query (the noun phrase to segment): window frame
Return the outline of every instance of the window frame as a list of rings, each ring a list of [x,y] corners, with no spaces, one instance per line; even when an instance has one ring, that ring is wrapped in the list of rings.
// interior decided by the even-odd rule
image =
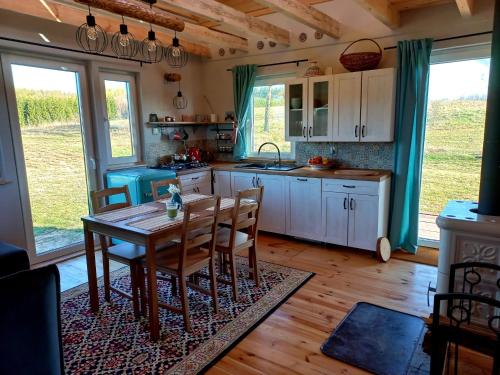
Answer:
[[[138,97],[136,81],[136,75],[132,73],[121,72],[99,71],[100,90],[102,97],[101,104],[103,116],[103,128],[105,143],[106,143],[105,150],[107,162],[109,166],[138,163],[140,160],[141,150],[140,137],[139,114]],[[129,89],[128,95],[131,126],[131,139],[133,155],[124,157],[113,157],[112,152],[110,129],[110,124],[108,119],[105,83],[106,80],[110,81],[127,82]]]
[[[252,94],[252,99],[250,104],[249,113],[247,119],[249,123],[248,139],[247,146],[246,154],[248,158],[271,159],[269,160],[277,159],[279,153],[275,152],[261,152],[260,155],[257,152],[249,151],[253,149],[253,143],[254,139],[253,134],[254,134],[253,117],[253,92]],[[282,85],[286,86],[289,77],[272,78],[266,77],[258,77],[254,84],[254,88],[256,87],[263,86]],[[281,159],[284,160],[295,160],[295,142],[291,142],[291,152],[282,152],[280,149]],[[286,141],[285,137],[286,135],[286,118],[285,120],[285,131],[283,135],[284,140]],[[286,109],[286,103],[284,103],[285,111]]]

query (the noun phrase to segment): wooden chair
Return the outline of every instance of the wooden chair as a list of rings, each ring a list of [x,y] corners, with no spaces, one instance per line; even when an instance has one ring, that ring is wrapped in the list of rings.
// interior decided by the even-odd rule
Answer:
[[[189,309],[187,289],[188,284],[193,289],[212,297],[214,312],[218,313],[217,290],[214,254],[215,254],[215,239],[217,227],[217,219],[220,203],[220,196],[210,198],[184,205],[184,219],[182,227],[180,243],[169,249],[157,254],[156,261],[158,271],[178,278],[178,285],[182,308],[175,307],[159,300],[158,305],[176,313],[182,313],[184,320],[184,327],[187,332],[191,332],[191,325],[189,315]],[[207,290],[194,283],[186,281],[186,277],[191,277],[208,266],[211,289]],[[144,268],[146,260],[141,260]],[[141,276],[141,281],[145,279]]]
[[[132,300],[134,313],[137,318],[140,314],[139,295],[145,296],[145,291],[142,285],[139,281],[139,272],[138,270],[140,266],[139,259],[145,256],[145,251],[144,247],[135,245],[128,243],[122,243],[110,246],[110,238],[103,235],[99,235],[99,239],[102,252],[103,264],[103,273],[105,296],[106,301],[110,302],[111,290],[124,297]],[[94,214],[98,214],[114,210],[131,206],[131,200],[129,191],[127,185],[124,186],[105,189],[91,192],[92,209]],[[131,286],[132,294],[111,285],[110,279],[109,264],[110,259],[129,266],[130,270]],[[110,196],[122,194],[125,196],[125,202],[108,204]],[[142,305],[142,313],[145,314],[145,305]]]
[[[215,250],[219,253],[219,257],[221,269],[225,272],[226,265],[229,265],[231,280],[219,279],[220,282],[232,285],[233,297],[235,301],[238,299],[238,292],[236,262],[235,256],[244,250],[249,249],[249,262],[250,276],[254,281],[257,287],[259,286],[257,247],[258,222],[260,207],[263,195],[263,187],[239,191],[235,199],[235,205],[232,214],[231,224],[230,228],[222,228],[218,230]]]
[[[167,192],[163,194],[160,194],[159,190],[163,187],[168,187],[170,184],[178,186],[178,188],[182,191],[180,179],[178,178],[171,178],[173,179],[168,179],[157,181],[151,181],[151,186],[152,190],[153,200],[167,199],[171,197],[171,194]]]

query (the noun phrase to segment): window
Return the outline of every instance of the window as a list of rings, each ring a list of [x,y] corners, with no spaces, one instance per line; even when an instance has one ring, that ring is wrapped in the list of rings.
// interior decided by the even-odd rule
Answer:
[[[294,144],[285,140],[285,85],[283,82],[267,81],[264,82],[258,82],[254,87],[252,96],[249,120],[250,124],[249,135],[249,142],[247,142],[247,155],[252,156],[257,156],[260,145],[266,142],[274,142],[279,148],[283,159],[294,159]],[[271,146],[265,146],[258,157],[277,158],[277,151]]]
[[[481,165],[490,59],[473,56],[463,56],[463,49],[459,55],[448,55],[448,59],[439,53],[434,58],[430,73],[427,117],[420,203],[419,238],[423,246],[437,246],[439,239],[439,229],[436,224],[436,217],[450,200],[478,200]],[[484,55],[489,55],[489,50],[486,50]]]
[[[108,160],[110,164],[134,162],[138,161],[137,112],[135,108],[135,80],[133,76],[107,73],[101,75],[102,90],[104,94],[105,103],[106,133]]]

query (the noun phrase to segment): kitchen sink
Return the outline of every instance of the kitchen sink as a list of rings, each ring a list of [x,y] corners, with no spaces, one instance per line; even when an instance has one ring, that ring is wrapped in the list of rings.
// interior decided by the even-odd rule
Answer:
[[[266,170],[277,171],[288,171],[296,169],[301,168],[301,166],[294,164],[283,164],[279,165],[273,164],[253,163],[250,163],[246,164],[239,164],[235,166],[235,168],[250,169]]]

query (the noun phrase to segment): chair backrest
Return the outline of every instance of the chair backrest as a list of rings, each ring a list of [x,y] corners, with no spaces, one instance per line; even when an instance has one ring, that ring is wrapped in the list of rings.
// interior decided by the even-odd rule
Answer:
[[[122,208],[126,207],[131,206],[131,199],[129,191],[127,186],[125,185],[121,187],[116,187],[104,189],[99,191],[92,191],[91,193],[92,209],[95,215],[97,214]],[[111,196],[118,195],[123,193],[125,196],[125,202],[109,204],[109,200],[107,199]]]
[[[431,352],[430,375],[443,374],[443,368],[448,367],[448,373],[465,373],[464,369],[459,369],[461,351],[456,348],[463,345],[493,358],[492,375],[499,375],[500,369],[500,300],[477,294],[463,293],[447,293],[445,294],[435,294],[434,299],[431,333]],[[474,311],[482,311],[486,324],[478,325],[472,322],[471,315]],[[454,350],[450,350],[450,344],[454,344]],[[455,372],[449,371],[451,364]]]
[[[51,265],[39,269],[22,271],[0,279],[0,299],[4,307],[0,309],[0,374],[18,374],[22,375],[41,374],[64,374],[63,350],[61,332],[60,303],[60,280],[57,266]]]
[[[171,194],[167,192],[161,193],[160,194],[160,190],[165,191],[167,190],[169,185],[176,185],[182,193],[181,183],[179,178],[171,178],[173,179],[168,179],[157,181],[151,181],[151,186],[153,198],[153,200],[166,199],[171,197]]]
[[[204,245],[208,245],[209,255],[213,256],[215,248],[215,239],[217,227],[217,218],[220,206],[220,196],[215,196],[184,205],[184,218],[182,230],[180,249],[180,256],[179,267],[182,268],[185,263],[189,250]]]
[[[262,185],[261,187],[244,190],[238,192],[235,198],[235,203],[232,214],[231,225],[231,231],[230,235],[229,246],[233,248],[236,231],[247,229],[248,239],[253,241],[257,235],[259,214],[263,196],[264,187]]]

